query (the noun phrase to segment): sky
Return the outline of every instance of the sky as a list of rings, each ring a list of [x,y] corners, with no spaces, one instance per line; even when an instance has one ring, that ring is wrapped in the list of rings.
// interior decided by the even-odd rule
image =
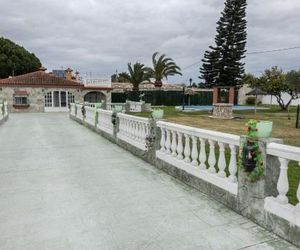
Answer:
[[[116,72],[126,71],[128,62],[141,62],[150,66],[152,54],[156,51],[167,54],[183,69],[183,76],[170,77],[167,82],[178,83],[187,83],[190,77],[195,83],[199,82],[199,63],[187,68],[186,67],[202,60],[205,51],[209,46],[214,44],[216,25],[224,5],[224,0],[153,0],[149,1],[139,0],[54,0],[47,1],[40,0],[0,0],[0,35],[10,39],[34,53],[39,57],[43,65],[49,70],[69,67],[75,70],[79,70],[82,76],[88,75],[94,77],[109,76]],[[249,0],[247,10],[248,32],[247,51],[252,52],[300,46],[300,0]],[[245,60],[246,71],[258,75],[266,68],[277,65],[284,70],[300,69],[300,49],[262,54],[248,54]]]

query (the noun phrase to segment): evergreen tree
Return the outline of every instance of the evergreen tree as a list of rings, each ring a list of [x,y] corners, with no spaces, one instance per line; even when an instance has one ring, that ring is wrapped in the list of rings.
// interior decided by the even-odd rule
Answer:
[[[226,0],[225,7],[217,24],[217,33],[215,39],[215,46],[210,46],[209,50],[205,52],[202,66],[200,69],[201,76],[199,77],[204,80],[206,85],[211,86],[237,86],[242,79],[244,72],[244,63],[240,62],[244,58],[247,34],[246,29],[247,24],[246,19],[246,7],[247,5],[246,0]]]
[[[32,53],[28,52],[27,50],[8,39],[0,37],[0,78],[5,78],[14,75],[18,75],[28,73],[37,70],[41,67],[41,63],[39,59]]]

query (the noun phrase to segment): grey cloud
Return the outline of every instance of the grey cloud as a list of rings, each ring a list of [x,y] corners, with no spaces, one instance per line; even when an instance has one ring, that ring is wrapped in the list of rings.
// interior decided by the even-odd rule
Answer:
[[[49,1],[37,0],[0,0],[0,35],[10,38],[36,54],[48,69],[57,68],[61,66],[74,68],[82,72],[92,72],[96,75],[111,75],[117,69],[121,71],[126,69],[127,62],[139,61],[149,64],[152,53],[157,50],[171,56],[182,68],[202,59],[205,50],[213,43],[216,23],[223,8],[223,1],[219,0],[164,0],[154,0],[150,1],[134,0],[123,1],[119,0],[53,0]],[[300,0],[248,0],[248,38],[247,51],[253,51],[295,46],[300,45],[300,22],[298,13],[300,13]],[[245,61],[247,70],[257,74],[265,68],[274,65],[280,66],[284,69],[300,68],[299,62],[300,50],[258,55],[248,55]],[[175,82],[186,82],[191,77],[197,81],[199,65],[184,70],[184,76],[168,79]]]

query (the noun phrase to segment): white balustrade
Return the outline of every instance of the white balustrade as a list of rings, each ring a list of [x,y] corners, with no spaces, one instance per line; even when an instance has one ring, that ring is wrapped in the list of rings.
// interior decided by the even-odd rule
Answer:
[[[85,107],[85,122],[93,126],[95,126],[96,122],[96,109],[94,107],[86,106]]]
[[[70,114],[74,116],[76,116],[75,111],[75,103],[70,103]]]
[[[156,157],[190,173],[230,192],[237,195],[237,159],[236,150],[239,146],[240,140],[240,136],[213,131],[195,128],[168,122],[160,121],[156,124],[161,130],[161,135],[162,137],[160,143],[161,148],[156,153]],[[225,156],[226,148],[228,148],[230,152],[230,160],[227,165]],[[230,175],[226,176],[226,168],[228,168]]]
[[[123,103],[106,103],[106,110],[114,110],[116,106],[121,106],[122,108],[122,112],[125,112],[125,105],[127,104]]]
[[[79,104],[75,104],[77,110],[76,114],[76,118],[79,118],[77,119],[83,120],[82,107],[84,105]]]
[[[150,131],[150,125],[148,120],[149,119],[140,117],[125,114],[121,113],[118,113],[119,123],[119,132],[117,133],[117,137],[122,140],[126,142],[131,144],[136,147],[143,150],[146,150],[146,138],[148,135]],[[171,144],[170,144],[168,149],[170,150],[170,148]]]
[[[265,206],[264,206],[267,211],[272,213],[287,220],[292,223],[300,227],[300,184],[299,182],[296,194],[299,203],[295,205],[289,204],[287,194],[289,190],[288,169],[290,161],[296,161],[300,168],[300,147],[289,146],[287,145],[275,143],[270,143],[267,147],[267,154],[272,156],[277,157],[280,164],[280,172],[277,184],[278,193],[277,197],[269,197],[265,198]]]
[[[97,109],[98,116],[98,120],[97,127],[98,129],[103,131],[111,135],[113,135],[113,126],[112,119],[113,111],[100,109]]]
[[[8,116],[8,106],[7,102],[3,102],[5,103],[0,103],[0,122]]]

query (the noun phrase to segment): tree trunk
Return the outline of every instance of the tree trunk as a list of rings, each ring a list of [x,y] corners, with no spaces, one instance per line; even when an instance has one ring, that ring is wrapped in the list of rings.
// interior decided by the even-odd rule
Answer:
[[[139,91],[139,85],[137,84],[133,84],[132,92],[133,91]]]
[[[156,80],[154,84],[154,86],[158,88],[162,87],[162,81],[160,80]]]

